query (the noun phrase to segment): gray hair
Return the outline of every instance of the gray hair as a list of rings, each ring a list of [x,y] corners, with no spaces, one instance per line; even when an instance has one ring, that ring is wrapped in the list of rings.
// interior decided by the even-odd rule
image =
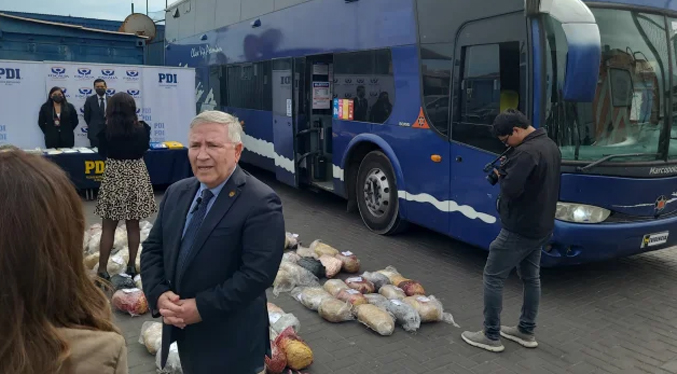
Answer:
[[[242,138],[243,130],[239,119],[232,115],[221,111],[211,110],[213,111],[203,111],[194,118],[190,124],[190,129],[192,129],[196,126],[202,124],[218,124],[227,126],[229,140],[236,144],[242,143]]]

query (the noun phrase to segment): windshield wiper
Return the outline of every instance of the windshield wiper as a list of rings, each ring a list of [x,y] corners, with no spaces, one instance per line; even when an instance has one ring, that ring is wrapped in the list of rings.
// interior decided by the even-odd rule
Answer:
[[[609,155],[604,157],[585,166],[577,168],[577,171],[585,171],[605,162],[615,158],[639,157],[640,156],[660,156],[660,153],[634,153],[630,154],[619,154]]]

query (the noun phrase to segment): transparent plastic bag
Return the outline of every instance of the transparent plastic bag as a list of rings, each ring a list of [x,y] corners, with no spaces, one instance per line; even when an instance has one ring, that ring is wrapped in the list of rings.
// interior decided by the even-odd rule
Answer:
[[[386,310],[386,306],[388,302],[388,299],[384,296],[379,294],[373,293],[369,294],[365,294],[364,296],[368,303],[376,306],[382,309]]]
[[[305,288],[296,288],[290,292],[292,297],[293,297],[303,305],[309,309],[314,311],[318,310],[320,305],[324,300],[329,299],[334,297],[326,291],[321,287],[307,287]]]
[[[90,240],[88,242],[87,253],[90,254],[98,253],[100,248],[101,234],[103,233],[100,231],[95,231],[95,232],[91,234]]]
[[[170,345],[169,349],[169,353],[165,367],[162,369],[161,365],[162,351],[158,350],[156,354],[156,363],[157,373],[162,374],[183,374],[179,355],[178,351],[178,347],[176,341]]]
[[[365,294],[369,293],[373,293],[375,289],[374,285],[369,281],[362,277],[353,277],[345,279],[345,282],[348,287],[357,290],[362,293]]]
[[[84,259],[84,263],[87,269],[93,269],[99,262],[100,254],[101,253],[97,252],[95,253],[86,255]]]
[[[345,302],[332,297],[323,300],[318,309],[318,313],[321,317],[330,322],[337,323],[353,320],[355,319],[352,313],[352,309],[351,304]]]
[[[339,279],[330,279],[325,282],[323,286],[324,289],[333,296],[336,296],[340,291],[350,289],[345,283],[343,280]]]
[[[402,276],[395,267],[391,266],[387,266],[385,269],[377,271],[377,272],[382,274],[389,278],[391,284],[394,285],[398,286],[400,283],[409,279]]]
[[[266,368],[266,374],[282,374],[287,365],[287,360],[285,352],[276,344],[272,343],[271,346],[271,357],[265,356],[264,360]]]
[[[402,301],[410,305],[417,311],[421,318],[421,323],[432,322],[436,322],[441,321],[453,325],[458,328],[460,326],[454,322],[453,314],[444,312],[444,309],[440,301],[433,296],[422,296],[419,295],[407,297]]]
[[[388,312],[396,318],[398,325],[399,323],[406,332],[415,332],[420,328],[421,318],[418,312],[410,305],[400,300],[388,300],[385,305]]]
[[[394,332],[395,322],[392,316],[386,311],[374,305],[368,304],[355,306],[355,310],[357,315],[357,320],[374,331],[383,336],[389,336]]]
[[[126,269],[129,259],[129,252],[126,248],[119,251],[110,257],[107,266],[107,270],[110,276],[114,275],[124,273]]]
[[[390,279],[385,275],[381,273],[375,272],[364,272],[361,276],[365,279],[369,280],[374,286],[376,293],[385,285],[391,284]]]
[[[162,323],[153,321],[146,321],[142,325],[138,342],[146,347],[146,348],[150,354],[154,355],[161,349],[162,341],[162,330],[163,328]]]
[[[278,334],[283,331],[288,327],[292,327],[296,333],[300,333],[300,322],[296,316],[290,313],[278,312],[270,312],[269,315],[269,323],[271,328]]]
[[[335,256],[339,253],[339,251],[331,246],[322,242],[321,240],[317,239],[311,243],[309,248],[314,251],[317,255],[318,257],[324,254],[334,257]]]
[[[299,235],[294,233],[286,232],[285,239],[285,249],[293,249],[297,247],[299,243],[298,240]]]
[[[295,252],[289,251],[291,252],[286,252],[284,253],[282,258],[282,262],[286,262],[297,263],[301,258],[302,257]]]
[[[350,303],[352,305],[357,305],[368,304],[368,302],[364,295],[360,292],[356,290],[352,289],[346,289],[348,290],[343,290],[339,292],[336,296],[336,298],[342,301]]]
[[[287,365],[290,369],[297,370],[303,370],[312,364],[314,360],[314,354],[310,348],[291,328],[287,328],[278,335],[273,343],[283,350],[287,358]]]
[[[138,274],[134,277],[134,281],[136,288],[143,289],[142,284],[141,276],[142,275]]]
[[[120,311],[127,313],[131,316],[134,317],[142,315],[148,312],[148,303],[143,291],[137,288],[133,288],[131,289],[125,289],[119,290],[114,293],[111,301],[114,307]]]
[[[384,285],[379,291],[379,293],[384,296],[388,299],[390,300],[394,299],[403,300],[406,296],[405,292],[401,289],[395,286],[391,285]]]
[[[337,258],[327,255],[323,255],[318,259],[324,267],[327,278],[332,278],[336,276],[341,270],[343,266],[342,261]]]
[[[115,232],[114,237],[114,243],[112,253],[114,253],[126,247],[128,243],[127,239],[127,235],[126,228],[122,226],[118,226]]]
[[[272,303],[268,302],[267,303],[267,307],[268,313],[284,313],[284,310],[278,306]]]
[[[88,244],[91,238],[91,235],[89,231],[85,231],[83,237],[83,251],[87,252]]]
[[[302,257],[296,264],[304,268],[310,272],[319,279],[326,278],[326,270],[322,263],[318,259],[307,257]]]
[[[296,250],[296,252],[299,256],[304,257],[308,257],[318,259],[319,257],[312,249],[299,245]]]
[[[137,288],[133,278],[126,274],[117,274],[110,277],[112,278],[110,280],[114,290],[128,289],[132,289]]]
[[[355,273],[359,272],[361,264],[359,259],[353,253],[349,251],[345,251],[340,253],[334,256],[342,262],[342,270],[347,273]]]
[[[296,287],[308,287],[319,286],[319,280],[311,272],[296,264],[288,262],[282,262],[280,266],[276,277],[273,284],[273,293],[276,297],[282,292],[289,292]]]

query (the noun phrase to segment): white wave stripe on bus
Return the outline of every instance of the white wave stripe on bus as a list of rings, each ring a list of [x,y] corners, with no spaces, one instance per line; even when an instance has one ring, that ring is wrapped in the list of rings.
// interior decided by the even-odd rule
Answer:
[[[266,158],[274,159],[276,166],[285,169],[294,175],[294,161],[276,153],[274,149],[274,143],[252,137],[246,134],[242,134],[242,139],[245,149]]]
[[[417,194],[411,194],[405,191],[398,191],[398,197],[407,201],[423,203],[429,203],[439,210],[446,213],[459,212],[470,219],[478,219],[489,224],[494,224],[496,221],[496,217],[485,213],[477,212],[473,207],[466,205],[458,205],[454,200],[440,201],[430,195],[425,193]]]

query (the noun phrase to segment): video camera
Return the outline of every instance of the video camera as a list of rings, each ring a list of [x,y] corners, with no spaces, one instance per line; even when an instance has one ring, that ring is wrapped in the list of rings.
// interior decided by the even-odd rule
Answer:
[[[489,183],[493,186],[498,182],[499,178],[494,172],[496,162],[501,161],[501,167],[506,159],[506,155],[514,148],[508,147],[504,152],[491,162],[485,165],[483,171],[487,173],[486,178]]]

